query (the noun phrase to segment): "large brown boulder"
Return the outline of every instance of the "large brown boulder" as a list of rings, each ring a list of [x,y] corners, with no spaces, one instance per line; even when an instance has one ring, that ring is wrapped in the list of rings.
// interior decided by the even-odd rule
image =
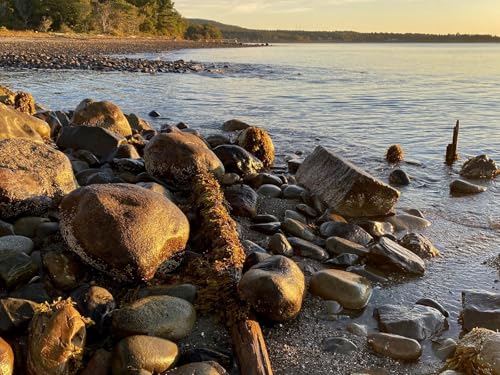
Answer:
[[[100,127],[108,130],[120,136],[126,137],[132,135],[132,129],[127,119],[119,107],[113,103],[108,101],[96,102],[90,99],[85,99],[76,108],[71,121],[72,125],[80,125]]]
[[[106,184],[104,185],[92,185],[75,190],[63,199],[60,209],[62,235],[72,251],[78,254],[83,260],[99,270],[107,273],[119,280],[148,280],[152,278],[161,264],[175,256],[185,248],[189,235],[189,222],[180,209],[164,196],[135,185],[123,184]]]
[[[220,178],[224,173],[224,167],[218,158],[198,136],[178,131],[160,134],[153,137],[144,150],[144,158],[146,169],[150,174],[158,178],[176,182],[182,182],[189,178],[198,171],[210,171]]]
[[[383,216],[391,213],[400,196],[399,192],[361,169],[355,165],[323,147],[319,145],[311,155],[306,158],[298,170],[296,176],[298,182],[308,188],[312,194],[316,195],[331,208],[335,209],[338,214],[351,217],[369,216]]]
[[[77,187],[69,159],[62,153],[44,144],[24,139],[6,139],[0,141],[0,218],[8,218],[21,215],[27,215],[36,216],[42,213],[55,204],[58,204],[62,197]]]
[[[241,132],[237,139],[238,146],[239,145],[262,161],[264,167],[268,168],[273,164],[275,156],[275,151],[273,142],[266,130],[258,127],[249,127]]]
[[[49,125],[46,122],[29,115],[16,110],[10,107],[0,103],[0,139],[19,138],[24,138],[39,141],[50,138],[50,134],[51,130]]]
[[[14,368],[14,355],[13,351],[11,347],[4,339],[0,338],[0,374],[5,375],[12,375]]]

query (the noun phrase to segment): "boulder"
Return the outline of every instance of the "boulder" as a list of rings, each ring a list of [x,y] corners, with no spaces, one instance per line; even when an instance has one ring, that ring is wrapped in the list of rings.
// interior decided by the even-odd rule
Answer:
[[[440,252],[432,243],[429,239],[422,235],[417,233],[407,233],[398,243],[403,247],[411,251],[423,259],[427,259],[440,256]]]
[[[66,196],[60,205],[61,232],[70,249],[92,266],[120,280],[150,280],[160,265],[184,250],[189,236],[189,224],[187,219],[177,206],[161,195],[135,185],[123,184],[109,184],[105,185],[93,185],[81,188]]]
[[[397,169],[393,171],[392,171],[389,176],[389,182],[394,185],[406,186],[410,184],[411,180],[407,173],[402,170],[398,169]]]
[[[71,121],[71,125],[98,127],[103,128],[119,136],[127,137],[132,135],[132,130],[130,125],[120,108],[111,102],[108,101],[96,102],[91,99],[85,99],[78,105],[73,114]]]
[[[44,144],[24,139],[6,139],[0,141],[0,217],[4,219],[17,216],[26,215],[35,216],[44,212],[58,203],[64,195],[75,189],[76,185],[70,161],[64,154]]]
[[[236,119],[226,121],[221,128],[225,131],[232,131],[243,130],[248,128],[251,126],[246,123],[240,120]]]
[[[260,172],[264,167],[263,163],[260,160],[240,146],[234,145],[220,145],[213,149],[216,156],[219,158],[227,172],[236,173],[243,176],[243,175]]]
[[[169,340],[175,341],[180,340],[188,336],[191,332],[194,326],[196,319],[196,313],[194,308],[191,303],[183,299],[166,295],[159,296],[150,296],[135,301],[130,304],[123,307],[113,312],[112,321],[113,332],[120,337],[124,337],[134,335],[146,335],[160,337]]]
[[[278,198],[280,197],[282,192],[280,188],[280,187],[277,186],[272,184],[264,184],[259,187],[257,191],[258,194],[269,198]]]
[[[457,180],[452,181],[450,184],[450,193],[453,195],[467,195],[478,194],[487,191],[486,187],[470,183],[469,182],[457,179]]]
[[[368,345],[378,354],[398,360],[413,361],[419,359],[422,354],[422,348],[418,341],[413,339],[397,335],[385,333],[372,333],[367,336]]]
[[[340,237],[363,246],[367,245],[373,241],[373,237],[367,232],[359,226],[354,224],[337,222],[330,221],[323,223],[320,227],[320,232],[321,236],[326,238],[333,237]]]
[[[445,328],[445,317],[441,312],[434,308],[428,306],[418,305],[414,305],[409,307],[394,305],[384,305],[374,309],[374,314],[379,322],[379,327],[380,331],[388,333],[395,334],[421,341],[434,336],[440,332]]]
[[[298,170],[296,175],[298,182],[305,186],[311,193],[317,196],[331,208],[335,209],[338,214],[351,217],[366,216],[383,216],[392,212],[394,206],[399,199],[400,193],[396,190],[362,170],[353,164],[323,147],[319,145],[311,155],[306,158]]]
[[[257,211],[258,194],[250,187],[247,185],[234,185],[225,189],[224,192],[225,197],[231,208],[231,212],[233,215],[245,217],[253,217],[256,215]]]
[[[152,138],[144,150],[144,159],[147,171],[152,176],[169,181],[177,182],[181,183],[190,178],[199,171],[206,171],[211,172],[220,178],[224,175],[224,167],[218,158],[198,136],[178,131],[173,131],[175,132],[159,134]]]
[[[50,126],[46,122],[34,117],[11,108],[1,103],[0,104],[0,139],[21,138],[41,142],[45,139],[49,139],[51,132]]]
[[[275,156],[275,151],[273,142],[266,130],[258,127],[249,127],[241,132],[238,136],[236,142],[239,145],[262,161],[265,168],[269,168],[273,164]]]
[[[411,251],[399,245],[395,242],[385,237],[379,239],[379,243],[370,247],[370,253],[380,258],[382,258],[385,263],[389,264],[402,271],[414,274],[421,275],[425,273],[425,263],[420,257]]]
[[[133,369],[138,370],[146,370],[154,374],[162,373],[172,367],[175,363],[179,355],[179,351],[176,344],[168,340],[156,337],[152,337],[140,335],[124,338],[114,347],[112,357],[112,375],[122,375]]]
[[[0,373],[3,375],[12,375],[14,371],[14,353],[11,347],[4,339],[0,337]]]
[[[462,292],[462,307],[461,320],[464,330],[469,331],[476,327],[489,329],[495,331],[500,329],[500,293],[477,290],[467,290]]]
[[[352,273],[339,270],[330,269],[317,272],[312,277],[310,283],[310,289],[311,293],[324,299],[337,301],[345,308],[355,310],[363,309],[368,303],[372,294],[372,287],[370,282],[363,277]]]
[[[496,162],[486,155],[482,155],[475,157],[471,158],[464,163],[460,172],[460,175],[465,178],[472,179],[491,179],[496,177],[500,172],[500,171],[497,167]]]
[[[125,116],[128,121],[130,126],[135,133],[143,134],[145,132],[149,132],[153,131],[154,133],[154,130],[149,123],[145,120],[132,113],[133,114],[125,115]]]
[[[305,293],[305,279],[303,273],[294,261],[283,256],[277,255],[268,258],[255,265],[248,271],[242,277],[238,287],[241,298],[249,303],[257,313],[269,320],[281,322],[295,318],[300,311]]]

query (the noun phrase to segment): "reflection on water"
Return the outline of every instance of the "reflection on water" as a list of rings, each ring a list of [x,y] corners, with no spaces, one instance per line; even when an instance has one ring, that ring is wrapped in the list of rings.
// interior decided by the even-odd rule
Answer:
[[[498,181],[479,182],[488,187],[488,192],[472,197],[453,198],[449,196],[448,183],[458,176],[459,165],[449,168],[443,164],[446,145],[451,142],[452,130],[456,120],[461,119],[460,150],[462,158],[486,153],[500,162],[500,46],[493,45],[281,45],[265,48],[178,51],[174,53],[146,57],[203,61],[221,72],[198,74],[165,74],[155,75],[124,73],[14,71],[0,72],[0,82],[32,93],[51,108],[73,109],[85,97],[113,100],[127,112],[134,112],[144,117],[153,109],[163,114],[162,118],[152,121],[155,125],[183,121],[207,133],[217,130],[223,121],[234,117],[269,128],[277,146],[280,160],[295,152],[310,153],[318,143],[327,146],[349,158],[385,180],[392,169],[382,161],[385,150],[390,144],[401,143],[408,158],[416,162],[401,165],[413,177],[413,184],[402,189],[401,207],[415,207],[423,210],[435,224],[426,233],[440,249],[444,257],[430,263],[425,277],[377,291],[373,301],[411,303],[422,297],[437,298],[451,311],[449,336],[457,337],[459,329],[457,319],[460,306],[460,291],[466,288],[498,289],[496,271],[483,265],[483,261],[500,252],[500,217]],[[359,319],[369,319],[369,311]]]

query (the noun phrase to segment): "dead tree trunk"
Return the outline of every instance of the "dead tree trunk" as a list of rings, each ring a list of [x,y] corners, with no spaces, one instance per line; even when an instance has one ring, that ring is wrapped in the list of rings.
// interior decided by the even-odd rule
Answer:
[[[459,120],[457,120],[456,125],[454,129],[453,135],[453,139],[452,143],[447,146],[446,157],[446,163],[451,166],[454,162],[458,160],[459,157],[457,152],[458,148],[458,141],[459,131],[460,127]]]

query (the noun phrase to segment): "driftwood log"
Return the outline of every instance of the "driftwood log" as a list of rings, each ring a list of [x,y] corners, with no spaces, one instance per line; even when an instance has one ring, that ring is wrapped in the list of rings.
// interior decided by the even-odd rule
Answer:
[[[459,120],[457,120],[456,125],[454,129],[453,135],[453,139],[451,144],[448,144],[446,154],[446,163],[451,166],[453,163],[459,159],[458,152],[457,153],[458,147],[458,139],[460,127]]]

